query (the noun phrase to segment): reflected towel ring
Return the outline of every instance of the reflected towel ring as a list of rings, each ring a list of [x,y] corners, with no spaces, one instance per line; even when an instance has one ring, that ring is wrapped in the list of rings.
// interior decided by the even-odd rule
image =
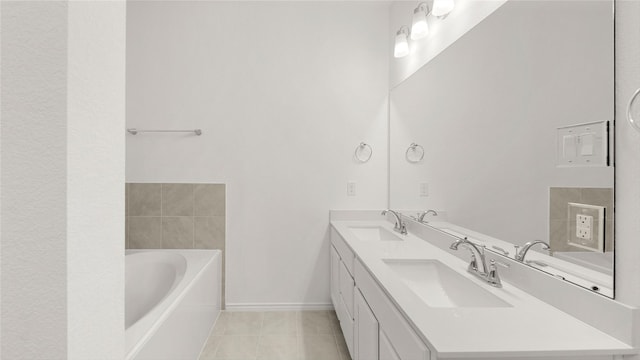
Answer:
[[[372,150],[371,146],[364,142],[360,142],[360,143],[356,148],[354,153],[354,157],[361,163],[365,163],[369,161],[372,155]],[[368,149],[368,155],[362,156],[361,157],[362,153],[367,149]]]
[[[634,119],[632,115],[632,107],[635,102],[640,94],[640,88],[635,91],[635,92],[631,97],[628,104],[627,113],[627,119],[634,129],[640,132],[640,118],[638,119]],[[640,115],[640,111],[639,110],[638,115]]]
[[[408,162],[413,163],[417,163],[423,160],[425,153],[424,148],[420,145],[416,143],[411,143],[411,144],[406,151],[405,155]],[[414,154],[419,153],[420,155],[416,157],[414,157],[410,156],[410,152]],[[416,150],[419,148],[421,150]]]

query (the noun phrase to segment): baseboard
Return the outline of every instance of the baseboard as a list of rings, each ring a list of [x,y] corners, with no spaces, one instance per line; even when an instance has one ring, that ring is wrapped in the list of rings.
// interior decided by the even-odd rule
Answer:
[[[227,303],[225,310],[228,311],[300,311],[309,310],[307,311],[316,310],[333,310],[334,308],[331,303]]]

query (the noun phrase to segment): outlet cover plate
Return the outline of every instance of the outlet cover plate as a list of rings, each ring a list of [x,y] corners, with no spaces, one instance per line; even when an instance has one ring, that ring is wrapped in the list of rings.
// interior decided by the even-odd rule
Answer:
[[[588,251],[599,252],[605,252],[604,230],[605,222],[605,207],[593,205],[577,203],[568,203],[568,237],[567,241],[569,245]],[[590,230],[590,237],[587,233],[586,229]]]
[[[608,120],[588,123],[571,125],[557,128],[557,167],[604,167],[609,166],[609,125]]]

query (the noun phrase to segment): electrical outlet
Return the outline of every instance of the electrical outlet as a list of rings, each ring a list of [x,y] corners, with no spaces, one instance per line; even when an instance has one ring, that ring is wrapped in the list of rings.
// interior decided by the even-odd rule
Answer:
[[[429,192],[428,189],[428,183],[420,183],[419,193],[421,197],[428,197]]]
[[[347,185],[347,196],[356,196],[356,183],[354,182],[348,182]]]
[[[593,216],[577,214],[576,217],[576,236],[581,239],[591,240],[592,236],[593,222]]]
[[[589,251],[604,252],[605,250],[604,232],[605,216],[605,208],[601,206],[577,203],[568,203],[568,224],[567,241],[568,245]]]

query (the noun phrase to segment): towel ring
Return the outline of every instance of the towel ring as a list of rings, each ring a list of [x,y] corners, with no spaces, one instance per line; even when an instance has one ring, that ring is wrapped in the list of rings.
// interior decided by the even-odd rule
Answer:
[[[360,142],[360,143],[356,148],[354,153],[354,157],[361,163],[365,163],[369,161],[372,155],[372,150],[371,146],[364,142]],[[368,155],[364,156],[361,156],[363,151],[363,150],[368,149]]]
[[[408,162],[413,163],[417,163],[423,160],[425,153],[424,148],[420,145],[416,143],[411,143],[411,144],[406,151],[405,155]],[[420,153],[419,157],[412,157],[411,158],[410,153]],[[419,151],[416,149],[420,149]]]
[[[640,94],[640,89],[639,87],[631,97],[628,104],[627,111],[627,119],[634,129],[640,132],[640,119],[634,119],[632,115],[632,107],[634,103],[637,99]]]

